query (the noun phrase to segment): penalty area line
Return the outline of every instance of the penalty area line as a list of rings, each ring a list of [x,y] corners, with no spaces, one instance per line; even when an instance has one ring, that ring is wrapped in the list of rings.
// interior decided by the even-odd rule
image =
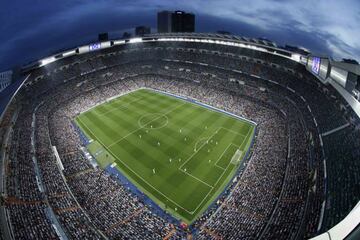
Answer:
[[[123,161],[107,147],[100,141],[102,140],[97,139],[97,140],[109,153],[113,155],[113,157],[124,165],[128,169],[144,182],[162,196],[171,202],[175,205],[189,214],[193,215],[193,212],[195,211],[191,211],[183,207],[179,204],[170,198],[153,186],[135,171],[132,169]],[[93,134],[94,134],[90,128],[84,123],[80,120],[85,127]],[[157,198],[158,200],[164,204],[164,202]],[[150,192],[147,190],[146,190],[146,191]],[[154,197],[156,198],[155,195]],[[137,182],[136,180],[135,182]]]

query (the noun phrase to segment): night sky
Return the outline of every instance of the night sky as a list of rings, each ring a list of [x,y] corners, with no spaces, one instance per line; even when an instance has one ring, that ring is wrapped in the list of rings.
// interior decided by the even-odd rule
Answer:
[[[61,50],[97,40],[97,34],[101,32],[109,32],[110,38],[120,37],[124,31],[132,31],[135,26],[142,25],[151,26],[152,32],[156,32],[156,13],[160,10],[183,10],[195,13],[196,17],[196,32],[214,32],[218,30],[225,30],[237,35],[251,37],[265,37],[276,42],[281,45],[288,44],[305,47],[317,54],[328,55],[336,59],[349,58],[360,60],[360,0],[315,1],[299,0],[294,1],[276,0],[267,1],[261,0],[242,1],[238,0],[181,0],[153,0],[66,0],[34,1],[3,0],[0,10],[0,71],[18,64],[23,64]]]

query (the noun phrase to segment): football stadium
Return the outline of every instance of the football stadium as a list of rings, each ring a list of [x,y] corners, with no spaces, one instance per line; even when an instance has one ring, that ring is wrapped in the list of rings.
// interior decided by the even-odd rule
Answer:
[[[19,69],[21,81],[6,88],[7,97],[2,98],[0,137],[1,141],[0,172],[0,239],[214,239],[287,239],[360,239],[360,65],[336,61],[328,57],[281,47],[269,40],[244,37],[227,33],[159,32],[143,34],[139,36],[95,41],[57,52],[24,65]]]

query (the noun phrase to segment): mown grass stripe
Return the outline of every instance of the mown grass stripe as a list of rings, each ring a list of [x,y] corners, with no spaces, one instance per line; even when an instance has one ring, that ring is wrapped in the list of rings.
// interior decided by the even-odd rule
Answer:
[[[79,116],[77,122],[82,129],[101,144],[116,160],[119,170],[129,178],[138,187],[162,207],[189,224],[201,214],[231,178],[239,165],[228,164],[231,158],[231,153],[235,148],[224,153],[226,147],[232,144],[239,146],[245,151],[249,144],[252,134],[244,140],[247,133],[252,132],[253,128],[246,122],[213,110],[162,94],[143,89],[136,91],[104,104],[89,111]],[[186,166],[188,172],[178,169],[193,155],[196,142],[199,148],[204,141],[200,139],[208,139],[212,134],[218,143],[216,146],[215,142],[196,153]],[[147,123],[153,124],[154,127],[161,126],[161,128],[147,129]],[[220,168],[214,164],[219,157],[224,158],[219,160]],[[139,120],[142,116],[144,122],[139,124]],[[163,121],[168,121],[166,125],[162,126]],[[156,174],[153,174],[153,169],[156,169]],[[212,163],[207,162],[211,157]],[[160,114],[167,114],[165,118]],[[124,107],[125,103],[131,103]],[[217,129],[223,129],[217,133]],[[172,162],[168,162],[171,156]],[[156,143],[160,141],[160,146]]]

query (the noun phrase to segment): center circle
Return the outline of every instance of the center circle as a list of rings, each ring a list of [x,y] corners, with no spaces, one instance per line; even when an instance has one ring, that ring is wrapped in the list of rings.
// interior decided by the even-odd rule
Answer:
[[[146,129],[158,129],[164,127],[168,124],[168,118],[166,115],[159,113],[149,113],[149,114],[142,115],[138,121],[139,126]]]

